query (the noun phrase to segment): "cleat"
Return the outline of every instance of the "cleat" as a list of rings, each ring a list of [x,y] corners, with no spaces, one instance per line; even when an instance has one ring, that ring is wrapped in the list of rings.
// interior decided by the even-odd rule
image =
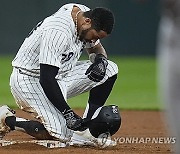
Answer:
[[[9,132],[11,131],[10,127],[7,126],[5,122],[6,117],[13,116],[15,116],[15,111],[11,109],[6,105],[4,105],[0,107],[0,140]]]
[[[93,137],[90,132],[89,129],[84,130],[86,131],[76,131],[74,132],[70,142],[68,143],[70,146],[85,147],[83,146],[88,147],[86,146],[101,148],[113,147],[117,145],[117,142],[113,141],[110,137],[106,135],[105,137],[102,135],[101,135],[97,138]]]

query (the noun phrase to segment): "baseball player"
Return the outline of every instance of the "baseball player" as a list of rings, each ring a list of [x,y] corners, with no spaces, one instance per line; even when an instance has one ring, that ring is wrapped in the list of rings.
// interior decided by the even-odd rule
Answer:
[[[98,115],[106,101],[112,89],[117,77],[118,69],[117,65],[107,59],[107,54],[99,40],[108,36],[112,31],[114,23],[114,17],[111,11],[105,8],[100,8],[90,9],[83,5],[70,3],[63,6],[55,13],[37,24],[37,25],[29,34],[25,39],[13,61],[12,62],[13,70],[10,79],[10,83],[11,91],[19,108],[27,112],[34,114],[41,121],[32,121],[17,117],[15,117],[13,112],[6,106],[0,108],[1,113],[0,116],[0,127],[1,137],[11,130],[22,130],[38,139],[57,139],[63,142],[69,141],[72,137],[76,140],[81,140],[83,135],[82,131],[87,133],[87,122]],[[86,109],[82,118],[75,113],[66,102],[68,98],[78,95],[88,91],[89,91],[89,97]],[[86,49],[87,53],[89,54],[90,60],[82,61],[78,61],[83,49]],[[89,139],[85,136],[83,139],[83,144]],[[80,131],[82,133],[73,133]],[[4,124],[2,121],[4,117]]]
[[[180,111],[179,113],[180,105],[180,93],[179,95],[180,89],[180,42],[180,1],[178,0],[164,0],[160,3],[162,3],[162,14],[160,22],[158,44],[158,55],[159,77],[160,91],[162,98],[162,100],[167,110],[166,115],[167,116],[165,120],[166,120],[171,127],[170,130],[171,134],[175,136],[176,138],[176,145],[175,143],[176,150],[175,150],[177,154],[179,154],[180,152],[180,117]]]

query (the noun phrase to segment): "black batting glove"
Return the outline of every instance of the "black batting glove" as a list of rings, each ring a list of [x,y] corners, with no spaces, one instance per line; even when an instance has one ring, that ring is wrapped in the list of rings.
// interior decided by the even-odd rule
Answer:
[[[89,79],[95,82],[100,82],[104,77],[105,76],[108,63],[107,58],[102,54],[97,54],[95,58],[94,63],[91,65],[90,66],[87,70],[85,74],[86,75],[87,75]]]
[[[75,131],[83,131],[88,127],[85,127],[83,123],[83,119],[75,113],[74,113],[72,109],[68,109],[70,110],[66,110],[63,112],[62,113],[66,121],[67,128],[68,128]]]

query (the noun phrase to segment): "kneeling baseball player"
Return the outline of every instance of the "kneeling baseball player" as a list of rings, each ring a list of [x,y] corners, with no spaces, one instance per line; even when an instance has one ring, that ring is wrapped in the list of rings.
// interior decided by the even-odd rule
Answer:
[[[81,146],[85,145],[98,146],[97,140],[99,135],[103,133],[108,133],[112,135],[117,132],[121,124],[121,120],[117,106],[113,105],[109,106],[104,105],[110,93],[117,78],[118,68],[116,64],[111,61],[107,60],[107,55],[105,50],[99,40],[108,36],[112,31],[114,23],[114,17],[111,11],[105,8],[100,8],[90,9],[83,5],[70,3],[63,6],[55,13],[37,24],[37,25],[29,34],[25,39],[12,63],[13,69],[10,79],[10,85],[12,94],[19,108],[36,116],[40,121],[27,120],[27,119],[16,117],[14,111],[5,105],[0,108],[0,138],[3,138],[5,134],[13,130],[18,130],[23,131],[37,139],[46,140],[58,140],[69,145],[77,145]],[[89,90],[89,97],[86,109],[82,118],[73,111],[67,103],[68,98],[76,96]],[[83,49],[86,49],[90,59],[85,61],[78,61]],[[110,141],[104,146],[115,146],[116,142]]]

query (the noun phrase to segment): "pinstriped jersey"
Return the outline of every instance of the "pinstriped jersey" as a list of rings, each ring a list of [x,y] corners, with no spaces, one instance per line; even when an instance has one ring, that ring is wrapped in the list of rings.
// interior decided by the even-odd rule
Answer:
[[[72,4],[67,4],[63,6],[54,14],[46,18],[38,24],[24,41],[19,50],[16,56],[12,62],[12,66],[17,67],[29,74],[33,76],[39,76],[40,63],[55,66],[59,68],[59,74],[67,73],[69,71],[75,66],[81,54],[81,50],[84,48],[88,48],[93,46],[99,43],[99,39],[96,43],[89,44],[89,43],[84,44],[82,41],[78,40],[77,35],[76,29],[71,13],[74,5],[80,8],[83,12],[91,9],[83,5],[70,3]]]

